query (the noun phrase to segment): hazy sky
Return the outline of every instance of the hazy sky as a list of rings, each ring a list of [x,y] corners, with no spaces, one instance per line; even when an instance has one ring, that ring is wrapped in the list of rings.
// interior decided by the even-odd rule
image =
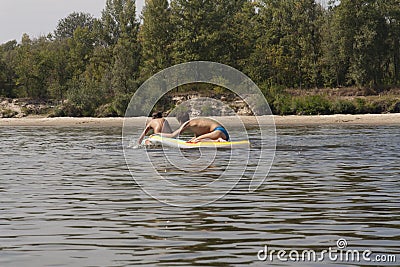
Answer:
[[[101,12],[105,6],[106,0],[0,0],[0,44],[15,39],[19,42],[21,39],[23,33],[29,34],[31,38],[40,36],[53,32],[57,25],[59,20],[66,17],[73,12],[83,12],[92,14],[95,17],[101,17]],[[141,10],[144,0],[137,0],[137,9]]]
[[[95,17],[100,17],[102,9],[104,9],[106,0],[0,0],[0,44],[14,39],[20,41],[23,33],[27,33],[32,38],[47,34],[54,31],[57,25],[59,20],[66,17],[73,12],[83,12],[92,14]],[[136,0],[138,12],[140,12],[144,4],[144,0]],[[322,2],[326,2],[328,0],[321,0]]]

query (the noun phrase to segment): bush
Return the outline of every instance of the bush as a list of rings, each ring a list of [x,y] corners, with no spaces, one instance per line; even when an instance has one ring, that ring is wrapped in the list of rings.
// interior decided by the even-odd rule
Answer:
[[[81,108],[77,107],[75,104],[71,103],[68,101],[67,101],[62,104],[58,106],[54,109],[52,113],[50,113],[48,117],[81,117],[83,116],[83,112]]]
[[[98,117],[117,117],[118,115],[113,108],[111,103],[107,103],[97,108],[95,112],[95,116]]]
[[[273,113],[279,115],[289,115],[293,114],[292,107],[291,108],[292,102],[291,96],[287,95],[279,94],[277,94],[271,104],[271,108]]]
[[[113,113],[117,116],[123,117],[125,114],[129,104],[132,96],[129,94],[120,94],[115,97],[111,104],[111,106]]]
[[[323,115],[330,114],[330,112],[331,108],[330,103],[325,97],[317,95],[314,96],[296,97],[293,98],[292,105],[292,109],[295,114],[300,115]]]
[[[104,104],[108,102],[109,99],[106,94],[100,83],[93,81],[88,81],[83,78],[71,84],[71,88],[67,92],[67,99],[71,105],[69,106],[74,108],[81,113],[81,116],[86,116],[90,117],[95,115],[97,108]]]
[[[333,103],[331,108],[331,112],[335,114],[355,114],[357,109],[356,106],[353,102],[346,100],[338,100]]]
[[[393,104],[393,99],[378,99],[371,101],[368,105],[368,109],[369,113],[373,113],[377,114],[390,112],[391,107]]]
[[[355,113],[359,114],[368,113],[368,108],[366,104],[366,100],[362,98],[358,98],[356,99],[355,100]]]
[[[400,113],[400,101],[398,98],[392,105],[389,110],[389,112],[394,113]]]

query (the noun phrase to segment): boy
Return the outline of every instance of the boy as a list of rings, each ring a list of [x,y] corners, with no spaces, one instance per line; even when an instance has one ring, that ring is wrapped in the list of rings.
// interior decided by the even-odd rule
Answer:
[[[208,139],[220,141],[229,141],[229,135],[226,129],[222,125],[215,121],[211,119],[207,118],[198,118],[190,120],[188,113],[181,113],[176,116],[177,120],[181,123],[181,127],[172,133],[168,134],[160,134],[163,136],[172,138],[175,137],[181,133],[187,131],[193,132],[196,136],[187,142],[197,143],[203,140]]]
[[[168,122],[165,118],[163,118],[162,112],[157,112],[152,114],[152,119],[146,126],[146,127],[142,133],[139,138],[138,142],[140,145],[145,135],[152,129],[153,129],[154,134],[168,133],[172,132],[171,128]]]

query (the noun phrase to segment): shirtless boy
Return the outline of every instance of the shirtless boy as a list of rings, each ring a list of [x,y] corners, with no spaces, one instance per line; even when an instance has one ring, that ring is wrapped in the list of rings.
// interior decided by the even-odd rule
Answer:
[[[208,139],[220,141],[229,141],[229,135],[226,129],[222,125],[215,121],[211,119],[207,118],[197,118],[189,120],[189,116],[187,113],[177,114],[177,120],[181,123],[181,127],[172,133],[170,134],[162,134],[162,136],[168,137],[172,138],[177,136],[183,132],[193,132],[196,136],[189,141],[194,143],[199,142],[203,140]]]
[[[162,112],[157,112],[152,114],[152,119],[146,126],[146,127],[142,133],[139,138],[138,142],[140,145],[145,135],[152,129],[155,135],[156,134],[167,133],[171,133],[172,131],[170,126],[167,120],[162,116]]]

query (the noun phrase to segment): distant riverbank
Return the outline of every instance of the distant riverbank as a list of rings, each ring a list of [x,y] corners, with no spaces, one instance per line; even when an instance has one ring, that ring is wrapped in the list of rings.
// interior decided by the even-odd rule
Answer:
[[[367,88],[346,87],[348,88],[324,88],[308,90],[294,89],[285,89],[278,93],[270,94],[267,98],[270,108],[273,114],[285,116],[297,115],[316,116],[320,115],[349,114],[357,115],[364,114],[377,114],[400,113],[400,88],[396,87],[385,90],[375,90]],[[190,110],[191,116],[229,116],[233,115],[244,116],[251,116],[257,108],[257,103],[248,98],[253,107],[248,107],[249,103],[232,93],[226,92],[218,94],[212,91],[192,91],[188,92],[172,92],[168,95],[164,96],[162,101],[154,107],[154,110],[163,110],[164,114],[169,114],[175,109],[181,106]],[[54,117],[90,117],[103,118],[124,116],[127,103],[118,105],[119,112],[110,112],[114,108],[110,105],[98,106],[95,113],[86,112],[69,101],[48,101],[41,99],[19,98],[0,98],[0,118],[21,118],[33,116]],[[214,99],[210,103],[209,99]]]
[[[359,124],[372,125],[400,125],[400,113],[394,113],[392,114],[373,114],[351,115],[331,115],[301,116],[294,115],[286,116],[273,116],[276,126],[295,125],[343,124],[355,125]],[[124,118],[79,118],[65,117],[49,118],[38,116],[29,116],[22,118],[4,118],[0,119],[0,126],[29,126],[82,127],[123,127]],[[258,123],[263,124],[265,123],[270,124],[271,121],[269,117],[264,117],[242,116],[238,117],[234,116],[230,117],[213,117],[218,121],[228,127],[231,126],[235,126],[243,123],[247,126],[255,125]],[[139,124],[145,124],[147,118],[143,117],[137,118],[129,118],[133,120]],[[172,120],[172,124],[176,123],[174,117],[168,120]]]

